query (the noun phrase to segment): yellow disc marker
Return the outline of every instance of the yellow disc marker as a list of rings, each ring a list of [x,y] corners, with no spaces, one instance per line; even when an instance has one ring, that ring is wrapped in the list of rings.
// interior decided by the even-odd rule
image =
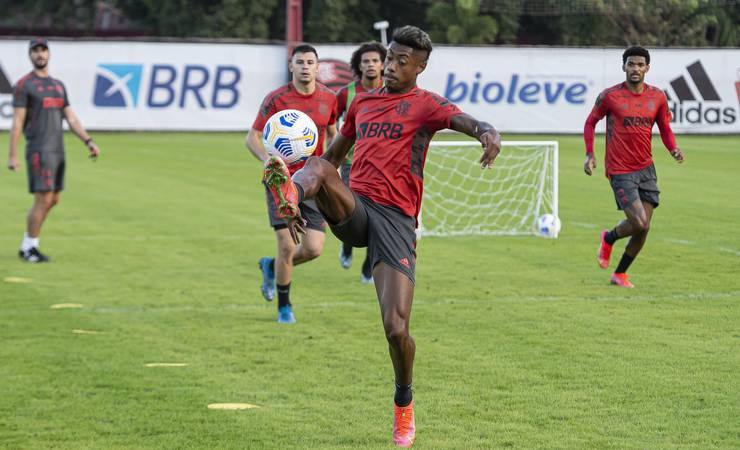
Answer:
[[[147,363],[143,365],[146,367],[184,367],[189,365],[186,363]]]
[[[102,332],[94,330],[89,330],[76,329],[72,330],[72,333],[77,334],[101,334]]]
[[[58,304],[54,304],[49,307],[52,309],[65,309],[78,308],[82,308],[83,306],[82,304],[72,303],[62,303]]]
[[[33,280],[29,278],[18,277],[14,277],[12,276],[10,277],[6,277],[5,276],[4,281],[8,283],[29,283],[33,282]]]
[[[259,408],[259,406],[246,403],[214,403],[207,406],[208,409],[221,410],[243,410],[248,409]]]

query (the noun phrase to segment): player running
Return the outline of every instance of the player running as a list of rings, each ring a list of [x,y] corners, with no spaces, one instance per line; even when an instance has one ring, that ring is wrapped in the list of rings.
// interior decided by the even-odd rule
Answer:
[[[412,376],[416,343],[408,333],[415,280],[416,246],[415,219],[420,209],[423,187],[423,168],[429,143],[437,130],[449,128],[477,138],[485,149],[480,160],[481,168],[490,167],[500,151],[501,139],[494,127],[463,113],[446,99],[416,86],[417,77],[426,67],[432,44],[428,34],[414,26],[405,26],[394,32],[384,65],[384,87],[379,90],[358,95],[350,106],[340,133],[323,156],[309,158],[304,168],[290,177],[282,160],[274,157],[266,161],[264,178],[270,189],[276,208],[289,222],[294,239],[303,229],[299,203],[313,198],[338,238],[355,247],[367,247],[373,269],[374,281],[395,376],[393,439],[397,446],[410,447],[416,436],[412,396]],[[355,149],[349,189],[342,181],[336,171],[354,143]]]
[[[375,42],[362,43],[359,48],[353,52],[350,62],[350,66],[359,81],[353,81],[339,90],[337,94],[337,116],[341,117],[349,108],[356,94],[380,88],[382,84],[383,65],[386,54],[386,49],[382,44]],[[339,259],[342,267],[348,270],[352,263],[352,245],[342,243]],[[341,166],[340,171],[342,180],[349,186],[349,180],[354,148],[353,146],[349,151],[345,161]],[[372,267],[367,254],[362,266],[360,279],[362,283],[372,283]]]
[[[304,44],[294,48],[288,68],[292,75],[291,82],[269,93],[264,99],[246,139],[247,148],[261,161],[267,161],[268,155],[262,143],[262,131],[267,120],[276,112],[286,109],[297,109],[307,114],[314,122],[319,133],[319,137],[315,154],[320,156],[323,152],[325,137],[333,138],[336,134],[336,98],[333,91],[316,81],[318,69],[318,57],[314,47]],[[268,190],[267,193],[268,214],[277,239],[277,254],[275,258],[264,257],[260,259],[258,265],[262,273],[261,295],[269,302],[273,299],[276,286],[278,295],[278,322],[288,324],[296,322],[289,296],[293,266],[315,259],[321,254],[325,240],[325,220],[317,208],[315,202],[309,201],[301,205],[301,212],[306,221],[307,232],[299,246],[292,239],[286,223],[276,211]],[[288,167],[291,174],[303,167],[304,162],[299,162]]]
[[[85,130],[70,105],[66,89],[62,82],[50,76],[48,66],[50,55],[48,41],[42,37],[29,41],[29,57],[34,69],[19,80],[14,87],[13,96],[13,105],[14,111],[10,135],[9,154],[7,166],[12,171],[17,171],[20,167],[17,149],[22,129],[26,139],[26,160],[30,194],[34,194],[34,202],[27,216],[27,227],[18,253],[21,258],[30,263],[39,263],[48,262],[50,258],[39,251],[39,237],[42,226],[51,208],[58,203],[64,186],[65,165],[62,120],[66,119],[70,129],[85,143],[89,150],[91,158],[96,158],[100,151]]]
[[[614,192],[618,210],[623,210],[626,217],[614,229],[602,231],[597,259],[600,267],[604,269],[608,267],[613,244],[619,239],[630,236],[623,255],[611,278],[611,284],[629,288],[634,287],[626,273],[645,243],[654,209],[659,206],[659,192],[656,173],[652,158],[651,141],[653,124],[657,123],[662,141],[674,159],[681,164],[684,160],[684,154],[677,146],[670,125],[671,116],[664,91],[643,82],[650,67],[650,54],[645,48],[635,46],[627,49],[623,54],[623,70],[626,74],[626,81],[601,92],[584,126],[584,136],[586,151],[584,166],[585,173],[590,176],[596,166],[593,150],[595,125],[602,117],[607,116],[605,171]]]

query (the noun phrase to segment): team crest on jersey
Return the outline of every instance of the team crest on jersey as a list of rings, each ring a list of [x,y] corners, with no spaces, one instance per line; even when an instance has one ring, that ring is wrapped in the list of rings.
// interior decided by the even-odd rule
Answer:
[[[404,100],[402,100],[396,105],[395,109],[396,113],[400,116],[407,116],[410,109],[411,105],[410,103]]]

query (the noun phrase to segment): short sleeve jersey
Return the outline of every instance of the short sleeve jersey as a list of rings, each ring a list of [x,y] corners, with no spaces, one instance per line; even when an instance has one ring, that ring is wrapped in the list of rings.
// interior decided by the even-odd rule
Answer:
[[[349,108],[341,132],[346,138],[355,139],[355,153],[350,175],[350,187],[357,193],[368,198],[381,205],[396,207],[409,216],[416,217],[420,209],[423,190],[423,170],[429,144],[435,132],[450,126],[451,117],[462,113],[454,104],[434,93],[416,87],[404,94],[389,93],[385,88],[357,95]]]
[[[638,171],[653,163],[651,145],[653,123],[657,123],[661,126],[669,126],[671,115],[664,92],[657,88],[646,84],[642,93],[638,94],[631,92],[624,82],[606,89],[600,93],[592,110],[591,115],[597,120],[607,116],[606,135],[605,168],[607,176]]]
[[[13,106],[26,108],[26,116],[23,129],[26,140],[26,153],[47,152],[64,152],[62,121],[64,117],[63,110],[69,103],[66,89],[62,82],[51,77],[39,77],[33,71],[18,80],[14,87],[13,94]]]
[[[336,122],[336,98],[335,93],[323,84],[317,83],[314,92],[308,95],[304,95],[297,91],[291,82],[269,93],[264,99],[251,128],[257,130],[262,131],[267,120],[276,112],[287,109],[297,109],[307,114],[316,125],[319,137],[314,155],[318,156],[322,155],[325,148],[326,128]],[[303,167],[306,161],[300,161],[288,167],[291,174]]]

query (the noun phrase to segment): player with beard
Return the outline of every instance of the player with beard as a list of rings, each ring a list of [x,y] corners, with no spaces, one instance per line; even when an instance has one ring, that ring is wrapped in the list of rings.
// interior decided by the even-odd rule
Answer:
[[[304,230],[299,203],[313,198],[339,239],[355,247],[367,247],[373,269],[373,276],[383,324],[395,375],[393,439],[397,446],[406,447],[413,445],[416,435],[411,385],[415,351],[415,344],[409,330],[415,280],[416,246],[415,226],[421,203],[423,187],[423,168],[429,144],[437,130],[449,128],[479,139],[484,149],[480,162],[482,168],[490,167],[500,151],[501,137],[492,125],[469,116],[445,99],[416,85],[417,78],[426,68],[433,45],[427,33],[411,25],[395,30],[384,64],[384,88],[358,95],[351,104],[341,131],[323,156],[309,158],[304,168],[291,176],[280,158],[270,158],[265,165],[264,179],[270,188],[276,210],[287,219],[294,239]],[[342,182],[337,171],[354,143],[355,149],[349,188]]]
[[[33,263],[49,262],[49,257],[39,251],[39,237],[42,226],[51,209],[58,203],[64,186],[65,162],[62,121],[66,119],[70,129],[85,143],[89,150],[91,158],[96,158],[101,152],[85,130],[70,105],[66,89],[62,82],[50,76],[48,66],[50,55],[48,41],[42,37],[29,41],[29,57],[34,69],[19,80],[14,87],[13,96],[14,111],[10,135],[9,154],[7,166],[12,171],[17,171],[20,167],[17,149],[22,130],[26,139],[26,159],[29,183],[29,190],[34,196],[34,202],[27,216],[27,227],[19,251],[19,256],[26,261]]]
[[[663,144],[678,163],[684,162],[684,154],[677,146],[670,125],[671,115],[664,92],[658,88],[646,84],[644,79],[650,68],[650,53],[644,48],[635,46],[626,49],[622,57],[626,81],[602,91],[585,123],[584,134],[586,157],[584,164],[584,172],[590,176],[596,166],[593,148],[595,126],[602,117],[607,116],[605,170],[614,193],[618,210],[624,210],[626,219],[619,222],[614,229],[602,231],[597,261],[602,270],[608,267],[613,245],[619,238],[630,237],[620,261],[610,280],[611,284],[629,288],[635,287],[629,280],[626,272],[644,245],[649,229],[654,209],[659,205],[659,190],[657,184],[657,177],[652,157],[651,144],[653,124],[657,124]]]
[[[337,93],[337,116],[341,118],[348,109],[356,94],[380,88],[382,84],[382,69],[386,54],[385,46],[377,42],[366,42],[353,52],[350,62],[350,66],[358,80],[350,83]],[[342,242],[339,259],[342,267],[348,270],[352,262],[352,246]],[[354,146],[349,152],[345,161],[340,168],[341,178],[349,187],[349,179],[353,155]],[[361,283],[372,283],[372,269],[369,257],[365,257],[361,271]]]

